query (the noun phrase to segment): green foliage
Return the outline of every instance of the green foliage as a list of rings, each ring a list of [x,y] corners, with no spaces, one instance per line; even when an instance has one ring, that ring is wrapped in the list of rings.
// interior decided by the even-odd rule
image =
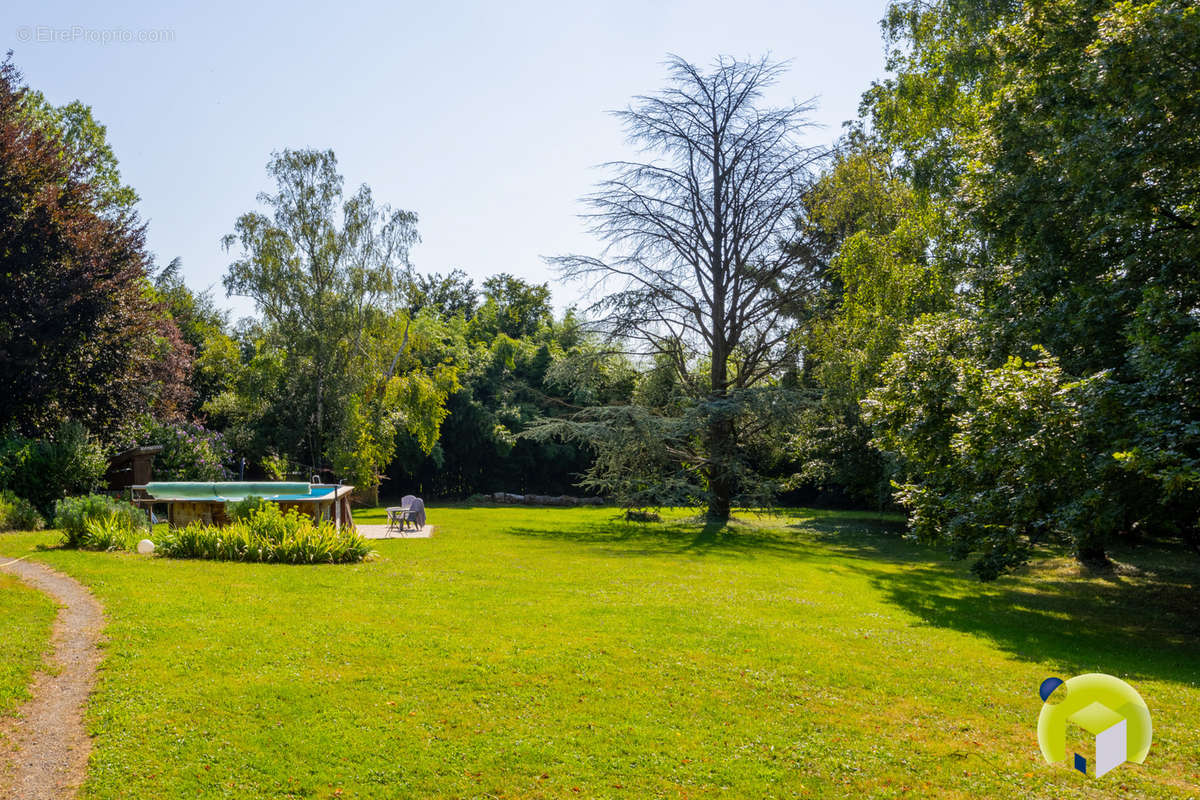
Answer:
[[[0,208],[0,275],[4,276],[0,305],[0,431],[14,427],[28,436],[49,435],[66,419],[80,420],[94,433],[107,434],[129,415],[145,412],[178,414],[187,397],[186,378],[190,357],[173,322],[150,295],[144,227],[130,208],[135,196],[120,185],[111,151],[87,107],[77,104],[54,110],[26,86],[10,60],[0,64],[0,183],[5,187]]]
[[[61,531],[64,545],[68,547],[85,547],[89,533],[89,523],[100,522],[104,530],[117,530],[124,531],[134,538],[149,531],[149,522],[146,512],[129,503],[106,495],[92,494],[91,495],[63,498],[56,503],[54,513],[54,527]]]
[[[777,482],[763,475],[754,459],[758,450],[775,438],[785,422],[795,417],[800,397],[787,387],[761,386],[732,392],[719,401],[687,402],[673,414],[637,405],[606,405],[584,409],[567,418],[544,418],[531,425],[521,436],[535,441],[556,440],[585,443],[595,455],[581,476],[578,484],[590,493],[605,496],[626,509],[703,505],[710,495],[701,452],[710,421],[715,418],[734,420],[742,434],[740,448],[727,456],[728,468],[738,487],[731,500],[736,507],[769,508],[780,487]]]
[[[456,269],[444,276],[435,272],[427,275],[411,273],[407,276],[404,285],[405,306],[410,314],[414,316],[427,308],[435,315],[449,319],[457,316],[469,321],[474,316],[478,305],[478,294],[471,279],[461,270]]]
[[[829,393],[859,400],[875,383],[882,364],[895,350],[908,325],[920,315],[948,309],[953,299],[953,276],[947,275],[945,265],[930,258],[929,250],[936,231],[936,217],[903,180],[892,164],[892,152],[879,143],[851,135],[809,195],[799,226],[811,237],[815,231],[834,243],[828,267],[830,312],[814,321],[811,351]]]
[[[35,508],[32,503],[8,490],[2,490],[0,494],[0,531],[8,531],[12,530],[31,531],[40,530],[45,527],[45,521]]]
[[[51,105],[40,91],[24,92],[22,111],[34,125],[57,140],[61,149],[59,155],[62,161],[69,164],[86,165],[86,169],[77,177],[95,187],[97,210],[114,215],[131,213],[139,198],[134,189],[122,183],[117,159],[107,139],[106,127],[93,117],[91,107],[77,100],[58,107]]]
[[[969,321],[951,314],[940,314],[919,319],[898,351],[888,360],[882,378],[882,386],[871,393],[864,405],[867,421],[876,429],[878,443],[884,450],[899,454],[903,459],[903,468],[916,474],[924,474],[946,467],[951,455],[950,444],[955,431],[954,416],[968,410],[968,398],[958,391],[976,367],[973,357],[980,348],[977,330]]]
[[[138,536],[142,531],[142,527],[134,527],[126,516],[113,512],[102,515],[85,517],[83,523],[84,533],[77,545],[82,549],[104,551],[133,551],[136,547]]]
[[[217,308],[210,291],[194,292],[186,285],[181,273],[182,261],[176,257],[154,279],[154,293],[177,326],[183,343],[192,350],[193,363],[188,379],[191,395],[187,410],[193,415],[201,411],[205,403],[231,388],[240,368],[240,354],[232,338],[225,333],[228,323],[228,313]]]
[[[786,481],[787,487],[797,490],[816,488],[825,493],[826,498],[880,510],[890,510],[894,504],[890,480],[894,466],[889,458],[874,445],[871,429],[864,421],[858,403],[836,402],[829,394],[822,394],[820,400],[798,414],[788,429],[787,452],[794,462],[794,473]]]
[[[802,242],[818,241],[829,254],[825,291],[820,301],[820,310],[803,330],[807,371],[805,382],[819,392],[820,401],[803,410],[796,421],[789,448],[800,469],[791,483],[844,491],[855,500],[879,508],[888,505],[890,463],[871,444],[871,431],[862,419],[859,404],[878,383],[882,365],[895,350],[908,327],[919,315],[949,309],[954,301],[953,281],[943,261],[929,257],[939,216],[907,184],[892,163],[892,151],[855,130],[845,141],[810,193],[797,221]]]
[[[1200,60],[1200,6],[1180,0],[1145,2],[1063,2],[1035,11],[993,34],[1005,90],[988,108],[978,162],[965,181],[978,224],[1007,263],[980,276],[989,298],[985,311],[1006,341],[1043,343],[1074,376],[1107,371],[1117,385],[1109,398],[1123,406],[1122,418],[1092,450],[1098,460],[1123,452],[1127,479],[1141,488],[1112,498],[1109,513],[1124,520],[1126,530],[1200,537],[1200,440],[1195,427],[1200,394],[1195,378],[1200,327],[1200,233],[1200,154],[1195,133],[1200,127],[1200,74],[1188,67]]]
[[[204,409],[230,426],[234,443],[258,460],[272,453],[308,464],[318,473],[328,458],[339,475],[371,498],[395,450],[395,437],[401,429],[412,434],[424,453],[435,445],[447,394],[456,388],[456,365],[444,361],[425,369],[408,354],[411,339],[422,335],[422,325],[400,311],[409,275],[408,250],[417,241],[416,214],[377,203],[366,185],[344,200],[336,159],[332,151],[288,150],[273,155],[268,167],[278,192],[259,196],[270,213],[250,212],[239,217],[224,246],[241,250],[224,279],[227,291],[254,299],[266,322],[243,339],[243,362],[233,388],[212,398]]]
[[[348,528],[339,529],[330,521],[317,522],[293,509],[284,514],[275,503],[265,503],[247,518],[238,518],[226,527],[207,526],[195,521],[186,527],[169,530],[158,544],[158,552],[168,557],[268,563],[301,564],[348,563],[361,561],[371,553],[369,542]]]
[[[218,481],[229,479],[233,456],[221,433],[205,428],[202,424],[193,422],[161,422],[148,415],[135,419],[120,431],[119,438],[129,447],[144,445],[160,445],[164,449],[154,457],[154,479],[162,481]]]
[[[48,515],[54,507],[55,501],[68,495],[89,492],[99,487],[108,465],[104,448],[77,422],[65,422],[49,438],[32,439],[13,433],[0,442],[0,486],[28,500],[44,515]]]
[[[506,272],[487,278],[483,283],[484,302],[475,313],[471,326],[473,338],[485,342],[490,342],[500,334],[513,339],[520,339],[532,336],[542,326],[551,322],[552,314],[548,284],[532,285]]]
[[[898,459],[902,469],[896,488],[896,498],[910,510],[909,530],[922,541],[946,540],[956,558],[978,555],[971,568],[986,581],[1025,562],[1037,542],[1067,540],[1081,558],[1103,557],[1104,545],[1116,531],[1118,521],[1111,516],[1112,500],[1105,491],[1114,470],[1110,461],[1095,457],[1093,439],[1102,434],[1103,422],[1092,416],[1109,383],[1105,374],[1083,381],[1070,381],[1055,358],[1038,349],[1032,362],[1012,357],[996,369],[980,368],[977,349],[980,341],[968,322],[948,316],[923,318],[883,370],[882,384],[864,403],[867,420],[876,428],[878,446]]]
[[[266,319],[271,344],[281,352],[291,425],[299,427],[304,439],[297,443],[315,468],[325,456],[329,434],[337,432],[343,417],[344,400],[361,392],[364,379],[374,382],[380,379],[375,361],[363,365],[363,352],[400,297],[400,276],[407,267],[407,251],[417,239],[415,214],[376,204],[368,186],[343,200],[342,180],[332,151],[287,150],[273,155],[267,170],[276,181],[277,193],[260,195],[270,214],[251,212],[242,215],[224,241],[227,250],[241,249],[224,280],[228,292],[252,298]]]
[[[1059,356],[1068,370],[1079,375],[1110,368],[1121,382],[1138,379],[1132,368],[1131,324],[1144,304],[1168,299],[1173,311],[1188,314],[1200,300],[1195,264],[1200,255],[1200,211],[1194,200],[1200,190],[1200,160],[1194,133],[1200,123],[1200,76],[1183,66],[1200,59],[1200,8],[1189,2],[1112,3],[1059,0],[992,31],[991,41],[1001,88],[985,109],[981,135],[970,143],[975,157],[963,180],[971,220],[986,235],[996,257],[979,271],[978,279],[987,295],[986,316],[997,320],[1006,341],[1040,343]]]
[[[592,458],[587,444],[525,438],[520,435],[538,417],[562,417],[581,407],[628,402],[637,375],[629,361],[600,347],[596,340],[580,331],[578,320],[569,311],[562,319],[543,322],[534,334],[518,340],[500,333],[488,342],[471,341],[472,327],[458,318],[427,319],[424,312],[415,321],[408,356],[428,375],[445,362],[457,365],[458,387],[449,394],[437,444],[426,453],[412,431],[400,430],[396,438],[397,451],[389,476],[396,486],[412,486],[425,495],[465,497],[473,493],[503,491],[554,494],[575,492],[575,483]]]
[[[230,332],[208,296],[187,290],[175,261],[157,276],[155,290],[196,354],[191,386],[208,428],[223,432],[229,447],[256,468],[277,479],[326,467],[370,501],[385,473],[403,487],[417,483],[423,493],[456,494],[498,490],[568,492],[591,456],[586,446],[518,439],[530,419],[599,403],[628,401],[636,373],[626,359],[604,352],[581,332],[573,314],[553,319],[548,288],[503,273],[485,281],[483,310],[477,315],[478,295],[466,274],[418,276],[408,270],[406,248],[415,238],[415,216],[376,206],[363,191],[336,208],[342,192],[332,153],[279,153],[269,165],[280,191],[267,199],[268,213],[243,215],[227,245],[241,250],[227,277],[227,288],[256,298],[265,320],[240,324]],[[161,443],[169,448],[155,462],[159,476],[212,480],[200,468],[234,461],[203,449],[207,436],[185,425],[155,423],[142,419],[133,425],[140,444]],[[306,291],[277,246],[305,261],[323,290]],[[308,250],[300,226],[323,230],[330,246]],[[350,244],[372,252],[369,258],[353,260]],[[193,435],[178,439],[180,429]]]
[[[250,495],[241,500],[226,504],[226,512],[230,519],[236,521],[248,521],[257,512],[264,509],[271,502],[260,496]]]
[[[1200,542],[1200,430],[1193,423],[1200,411],[1196,375],[1200,296],[1200,219],[1194,199],[1200,191],[1200,154],[1194,138],[1200,123],[1200,73],[1187,67],[1200,59],[1200,7],[1185,1],[1054,0],[1043,4],[893,2],[885,22],[895,77],[875,85],[863,103],[877,132],[897,152],[902,169],[925,202],[939,211],[931,253],[957,276],[977,342],[969,356],[943,360],[942,368],[976,376],[975,390],[959,382],[933,387],[913,408],[929,411],[933,437],[907,451],[891,441],[906,476],[904,498],[930,513],[915,525],[966,543],[993,538],[982,526],[1008,530],[985,571],[1002,570],[1024,558],[1022,540],[1049,529],[1072,540],[1082,559],[1101,561],[1112,537],[1181,536]],[[944,513],[922,496],[951,497],[940,476],[949,464],[966,472],[962,485],[980,489],[975,520],[958,516],[967,500],[953,501]],[[973,462],[974,443],[990,440],[991,423],[1012,428],[1002,439],[1020,455],[1021,469],[999,457],[991,474]],[[881,443],[903,430],[899,403],[906,390],[893,374],[878,399],[893,395],[882,411]],[[991,394],[1016,395],[1046,415],[1037,437],[1016,412]],[[1014,476],[1026,472],[1051,476],[1057,493],[1016,492]],[[988,479],[1010,494],[1005,504],[986,491]],[[1057,437],[1067,444],[1056,448],[1044,442]],[[1016,369],[1031,359],[1042,367]]]
[[[583,443],[594,451],[595,457],[580,481],[580,486],[590,493],[604,496],[626,509],[643,509],[652,507],[693,505],[704,497],[702,477],[679,456],[698,431],[683,418],[660,416],[641,406],[606,406],[584,409],[569,419],[543,419],[533,424],[522,436],[535,440],[558,440]]]
[[[261,458],[261,464],[268,477],[272,480],[282,481],[287,479],[288,475],[296,473],[296,467],[285,458],[274,453],[269,453]]]
[[[1125,479],[1154,485],[1159,501],[1156,529],[1180,533],[1200,548],[1200,510],[1197,497],[1200,488],[1200,388],[1196,376],[1200,375],[1200,332],[1196,328],[1194,315],[1183,312],[1160,291],[1148,291],[1130,328],[1131,359],[1139,379],[1135,385],[1122,388],[1118,397],[1121,402],[1123,415],[1130,406],[1137,409],[1132,433],[1127,447],[1115,453],[1114,457],[1125,473]]]
[[[305,433],[303,428],[292,423],[290,408],[302,407],[306,400],[302,396],[306,382],[301,376],[288,368],[278,334],[255,323],[243,324],[236,333],[241,367],[234,372],[231,387],[204,403],[203,409],[207,425],[224,433],[232,449],[252,462],[264,463],[268,457],[281,459],[286,473],[303,471],[299,464],[304,452]]]
[[[395,457],[397,435],[406,433],[421,454],[428,454],[437,443],[441,426],[448,413],[446,406],[447,397],[459,388],[457,363],[454,356],[435,360],[420,358],[432,348],[439,351],[437,339],[444,333],[442,323],[427,313],[411,320],[394,317],[387,326],[381,326],[362,365],[360,391],[344,399],[339,427],[329,443],[327,453],[337,474],[369,502],[374,502],[382,471]]]

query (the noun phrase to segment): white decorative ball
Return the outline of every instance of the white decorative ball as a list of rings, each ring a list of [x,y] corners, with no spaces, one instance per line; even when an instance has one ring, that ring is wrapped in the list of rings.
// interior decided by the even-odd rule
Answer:
[[[137,552],[140,554],[151,554],[155,549],[155,545],[150,539],[143,539],[137,543]]]

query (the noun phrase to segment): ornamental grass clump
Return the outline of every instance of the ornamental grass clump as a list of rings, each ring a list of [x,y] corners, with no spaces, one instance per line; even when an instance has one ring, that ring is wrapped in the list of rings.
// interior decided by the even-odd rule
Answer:
[[[349,529],[339,529],[330,521],[317,522],[293,509],[285,513],[275,503],[266,503],[246,517],[235,519],[229,526],[221,527],[194,522],[184,528],[169,531],[158,545],[158,552],[168,557],[270,563],[308,564],[327,563],[349,563],[361,561],[372,552],[365,539]]]
[[[84,519],[84,533],[79,544],[82,549],[105,551],[133,551],[136,547],[137,533],[120,514],[111,512],[104,516]]]

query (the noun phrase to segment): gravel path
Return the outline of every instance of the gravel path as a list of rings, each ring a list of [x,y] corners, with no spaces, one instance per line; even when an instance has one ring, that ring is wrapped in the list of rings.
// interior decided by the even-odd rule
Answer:
[[[63,800],[74,797],[85,775],[91,744],[83,723],[84,706],[95,680],[96,669],[101,659],[98,643],[104,622],[102,607],[86,588],[73,579],[42,565],[21,560],[13,561],[0,557],[0,570],[13,574],[52,597],[60,606],[51,639],[52,652],[49,659],[52,672],[37,672],[30,688],[32,698],[17,710],[17,716],[0,720],[0,797],[28,800]]]

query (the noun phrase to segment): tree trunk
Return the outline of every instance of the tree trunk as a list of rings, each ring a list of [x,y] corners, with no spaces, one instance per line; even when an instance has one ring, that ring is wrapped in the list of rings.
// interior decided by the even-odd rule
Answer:
[[[710,409],[707,436],[707,446],[709,462],[707,471],[708,483],[708,506],[706,516],[709,522],[726,523],[730,516],[734,483],[731,467],[734,439],[733,420],[728,417],[725,409],[716,405],[727,396],[728,373],[725,341],[721,331],[716,331],[710,370],[711,387],[710,402],[715,406]],[[723,313],[723,296],[717,303]]]
[[[1082,564],[1093,569],[1102,569],[1111,567],[1111,562],[1107,556],[1105,544],[1102,537],[1096,536],[1078,541],[1076,547],[1076,558]]]
[[[708,469],[709,496],[706,516],[709,521],[725,524],[728,520],[731,512],[731,500],[734,489],[734,482],[730,467],[733,433],[732,421],[719,416],[710,422],[708,434],[708,446],[710,463]]]
[[[324,378],[322,366],[318,363],[316,379],[316,402],[315,437],[313,457],[312,474],[318,474],[324,455],[323,428],[323,398]]]
[[[712,275],[712,348],[710,370],[710,402],[718,403],[727,397],[729,344],[726,311],[727,276],[723,182],[720,135],[714,124],[711,166],[713,183],[711,200],[713,227],[710,256]],[[708,427],[709,491],[707,518],[709,522],[725,524],[730,516],[733,485],[730,463],[732,452],[733,428],[732,419],[727,418],[724,407],[711,408]]]

